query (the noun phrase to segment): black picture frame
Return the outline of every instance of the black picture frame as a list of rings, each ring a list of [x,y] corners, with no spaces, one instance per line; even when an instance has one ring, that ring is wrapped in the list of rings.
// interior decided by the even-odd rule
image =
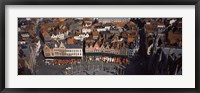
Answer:
[[[156,93],[198,93],[200,92],[199,83],[200,68],[199,59],[198,54],[199,56],[199,48],[198,48],[200,43],[198,43],[200,39],[198,35],[200,35],[199,32],[200,28],[199,23],[200,25],[200,0],[29,0],[31,1],[23,0],[3,0],[1,1],[0,2],[0,29],[0,45],[1,43],[0,50],[0,60],[1,58],[0,67],[0,89],[1,93],[36,93],[34,92],[41,93],[65,93],[86,92],[92,93],[95,92],[99,93],[102,92],[107,93],[111,92],[120,93],[129,93],[133,92],[138,93],[145,93],[149,92]],[[102,88],[96,89],[73,89],[65,88],[67,89],[55,88],[49,88],[51,89],[45,88],[38,88],[40,89],[32,88],[5,88],[5,41],[6,43],[5,36],[5,6],[7,5],[195,5],[195,41],[196,45],[195,46],[195,79],[195,88],[157,88],[149,89],[151,88],[146,89],[142,88],[138,89],[134,88],[125,89],[127,88],[107,89],[109,88],[103,89]]]

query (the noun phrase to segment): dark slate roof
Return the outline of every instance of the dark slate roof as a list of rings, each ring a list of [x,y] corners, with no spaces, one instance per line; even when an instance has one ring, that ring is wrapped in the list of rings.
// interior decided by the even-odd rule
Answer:
[[[102,31],[104,32],[100,32],[100,34],[111,34],[110,31]]]
[[[104,26],[96,26],[93,28],[104,28]]]
[[[50,48],[55,48],[55,44],[51,43],[46,43],[46,45]]]
[[[19,35],[24,34],[29,34],[30,36],[30,33],[28,32],[18,32]]]
[[[164,54],[168,55],[169,54],[173,54],[174,53],[177,57],[180,53],[182,56],[182,49],[170,48],[162,48],[162,50],[164,53]]]
[[[47,42],[46,45],[50,48],[55,48],[55,46],[56,44],[58,48],[60,45],[61,44],[56,41],[51,41],[53,42]]]
[[[81,44],[65,44],[65,47],[68,48],[82,48],[83,45]]]
[[[45,37],[44,37],[46,41],[51,40],[51,38],[48,32]]]
[[[66,40],[64,39],[62,40],[57,41],[60,43],[62,42],[64,45],[66,42]]]
[[[117,29],[114,29],[110,30],[110,32],[119,32],[119,30]]]

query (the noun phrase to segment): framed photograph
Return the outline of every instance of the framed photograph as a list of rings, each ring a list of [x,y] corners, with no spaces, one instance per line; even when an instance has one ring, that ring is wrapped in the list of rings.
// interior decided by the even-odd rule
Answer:
[[[199,0],[135,0],[131,1],[125,0],[94,0],[44,0],[36,1],[14,0],[5,0],[1,2],[1,13],[0,25],[2,31],[0,31],[1,39],[1,65],[0,74],[1,90],[2,93],[24,93],[33,91],[46,92],[100,92],[98,91],[107,92],[164,92],[199,92],[199,72],[198,53],[198,45],[199,25],[200,20],[199,16],[200,4]],[[82,88],[78,90],[73,88]]]

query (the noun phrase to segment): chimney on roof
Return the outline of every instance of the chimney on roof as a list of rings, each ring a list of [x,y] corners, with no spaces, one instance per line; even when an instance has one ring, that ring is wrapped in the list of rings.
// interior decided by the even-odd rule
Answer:
[[[55,48],[57,48],[58,47],[55,43]]]

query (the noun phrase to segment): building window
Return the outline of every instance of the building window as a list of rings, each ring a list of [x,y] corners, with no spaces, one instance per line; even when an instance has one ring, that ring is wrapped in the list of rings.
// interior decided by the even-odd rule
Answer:
[[[56,54],[57,56],[61,54],[59,52],[55,52],[55,56]]]
[[[45,53],[46,56],[50,56],[50,53]]]

